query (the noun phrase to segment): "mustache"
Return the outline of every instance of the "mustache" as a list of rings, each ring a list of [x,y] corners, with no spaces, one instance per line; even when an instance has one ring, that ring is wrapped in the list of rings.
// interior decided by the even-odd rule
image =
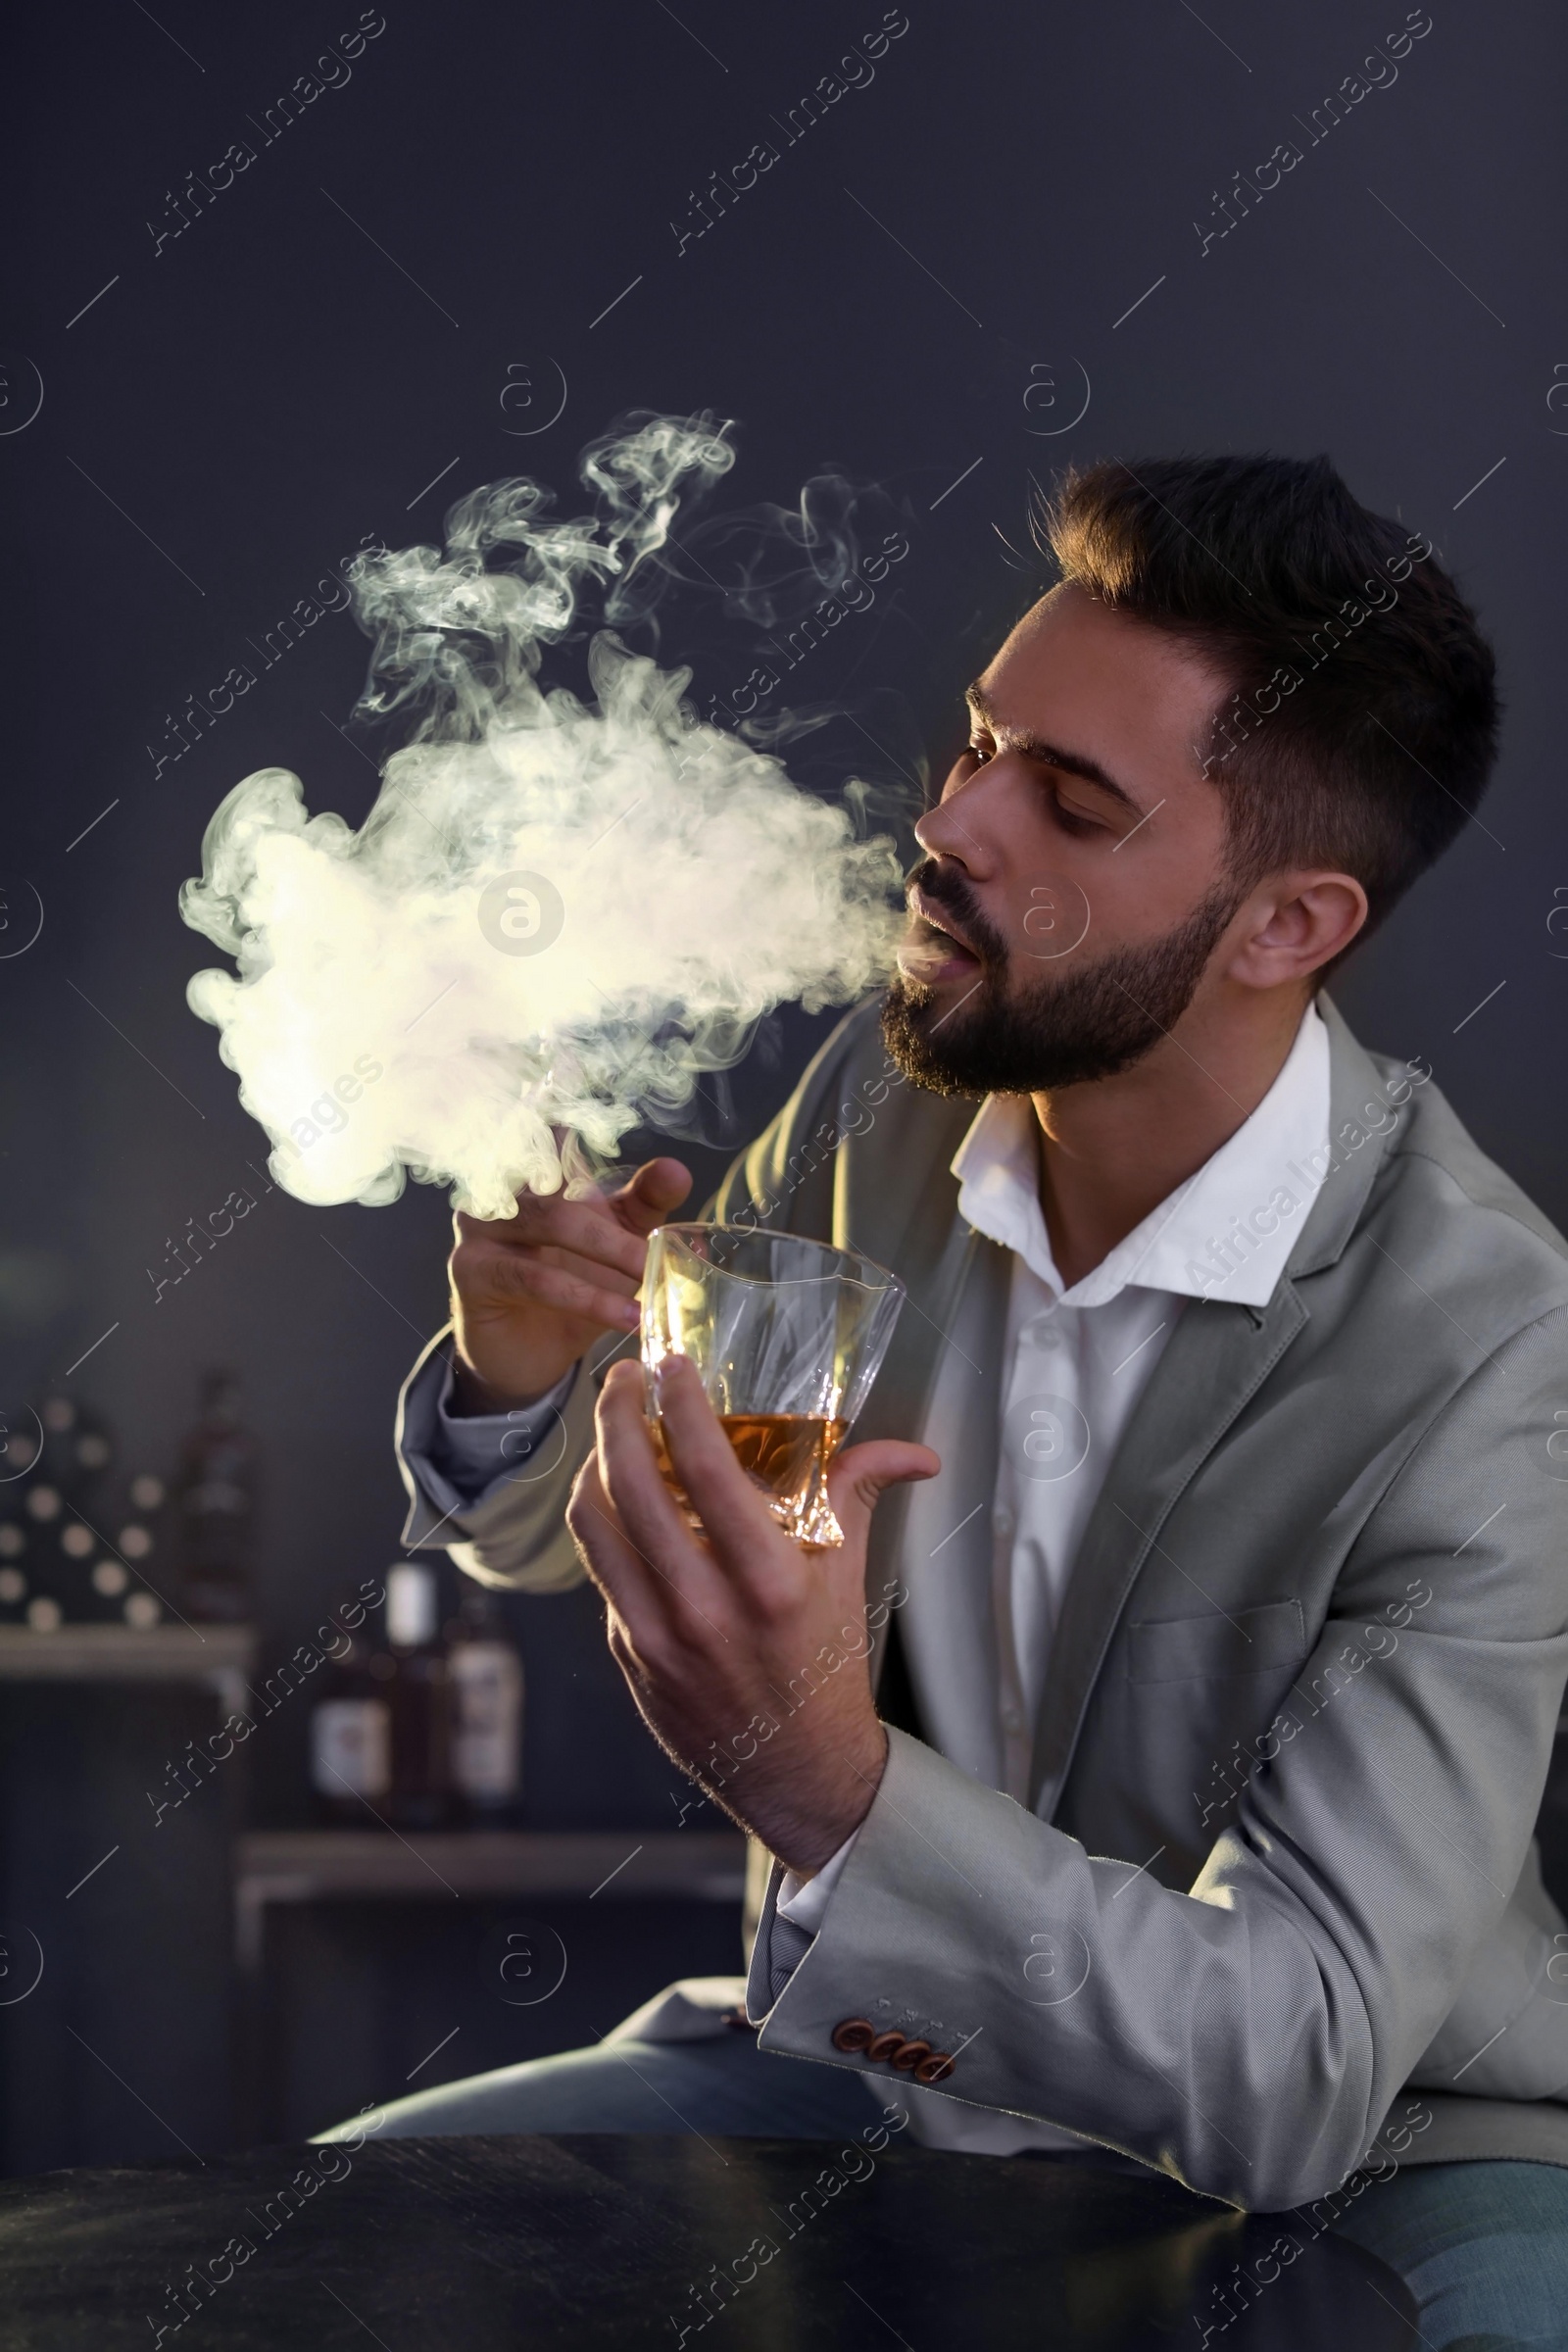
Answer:
[[[985,965],[1004,966],[1009,958],[1006,939],[983,910],[971,887],[956,870],[943,867],[936,859],[928,859],[914,869],[907,878],[907,888],[918,888],[929,901],[952,914],[964,939]]]

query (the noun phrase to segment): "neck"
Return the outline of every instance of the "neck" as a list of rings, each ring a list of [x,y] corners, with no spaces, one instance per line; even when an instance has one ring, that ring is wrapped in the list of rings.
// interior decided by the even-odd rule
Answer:
[[[1241,1005],[1190,1006],[1175,1029],[1134,1066],[1112,1078],[1035,1095],[1032,1099],[1041,1133],[1041,1200],[1055,1264],[1065,1286],[1072,1288],[1182,1183],[1195,1174],[1245,1122],[1272,1087],[1294,1044],[1306,1004],[1301,992],[1248,992]]]

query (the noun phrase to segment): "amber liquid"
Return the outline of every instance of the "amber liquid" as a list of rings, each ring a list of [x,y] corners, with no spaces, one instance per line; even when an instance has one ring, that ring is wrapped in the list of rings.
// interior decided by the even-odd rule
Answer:
[[[745,1474],[765,1495],[774,1514],[793,1534],[816,1541],[839,1542],[825,1501],[825,1470],[847,1432],[845,1421],[806,1415],[724,1414],[718,1417]],[[653,1433],[660,1467],[680,1507],[694,1526],[702,1524],[676,1476],[664,1443],[662,1424],[654,1422]]]

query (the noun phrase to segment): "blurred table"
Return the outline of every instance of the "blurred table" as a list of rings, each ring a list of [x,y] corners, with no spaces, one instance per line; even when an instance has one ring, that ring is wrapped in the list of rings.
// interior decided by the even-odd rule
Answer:
[[[851,2352],[885,2343],[922,2352],[973,2344],[992,2352],[1152,2352],[1207,2338],[1230,2352],[1415,2352],[1413,2310],[1398,2279],[1356,2248],[1294,2215],[1239,2216],[1156,2179],[1075,2160],[998,2159],[823,2141],[523,2135],[369,2141],[362,2147],[273,2148],[206,2163],[65,2173],[0,2184],[0,2293],[9,2341],[31,2352],[142,2352],[193,2317],[192,2343],[222,2352],[310,2344],[318,2352],[597,2352],[680,2343],[711,2324],[730,2346]]]
[[[234,1876],[236,1955],[242,1976],[255,1977],[263,1962],[266,1911],[270,1904],[494,1896],[623,1899],[661,1895],[718,1902],[737,1902],[745,1892],[746,1839],[737,1832],[518,1832],[472,1830],[401,1833],[385,1829],[254,1832],[237,1839]]]
[[[275,2093],[290,2035],[288,2004],[269,1960],[268,1920],[278,1906],[514,1902],[521,1905],[594,1902],[596,1916],[658,1898],[735,1908],[734,1953],[721,1966],[741,1966],[738,1914],[745,1884],[746,1840],[737,1831],[398,1831],[383,1827],[248,1833],[234,1840],[233,1906],[238,2035],[234,2140],[244,2144],[287,2131]],[[646,1983],[626,2000],[631,2006],[654,1987]],[[297,2130],[329,2120],[318,2112]]]

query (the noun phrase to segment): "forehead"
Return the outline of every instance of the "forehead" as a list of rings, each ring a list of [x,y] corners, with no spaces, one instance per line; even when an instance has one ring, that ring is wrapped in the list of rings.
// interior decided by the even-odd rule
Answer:
[[[1000,736],[1044,739],[1088,755],[1112,773],[1167,776],[1176,768],[1198,776],[1212,713],[1229,689],[1220,666],[1180,639],[1113,610],[1076,586],[1063,585],[1042,600],[1016,626],[978,679],[988,719]]]

